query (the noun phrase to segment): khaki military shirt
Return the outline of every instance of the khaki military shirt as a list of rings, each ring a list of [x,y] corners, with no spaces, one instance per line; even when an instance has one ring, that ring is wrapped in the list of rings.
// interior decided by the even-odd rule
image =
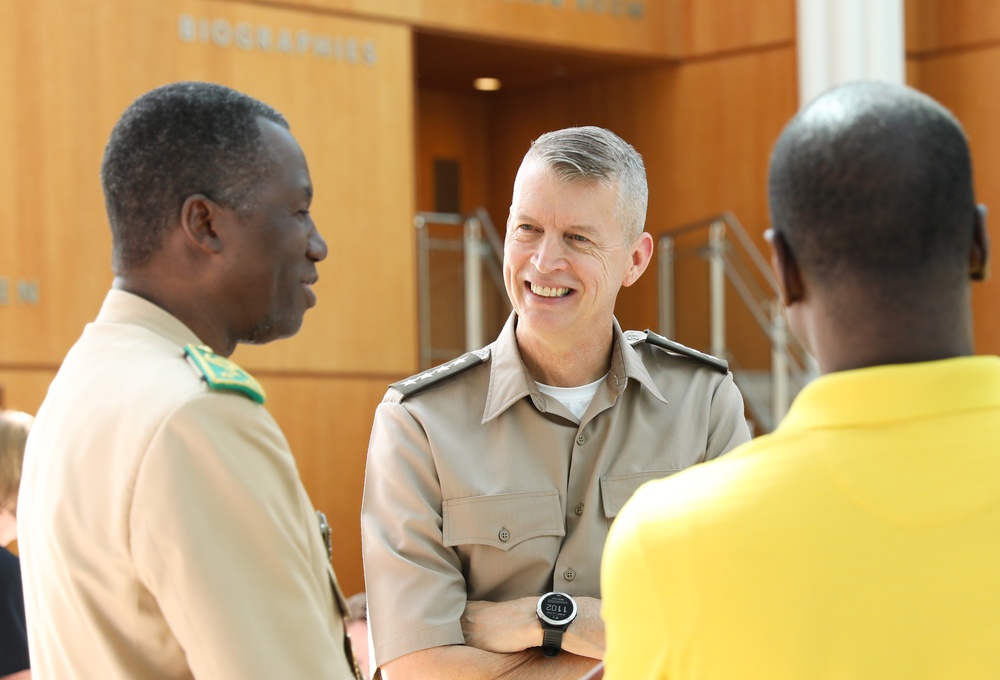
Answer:
[[[468,600],[503,601],[555,590],[583,596],[600,597],[599,571],[602,549],[611,523],[624,503],[641,484],[715,457],[750,439],[742,399],[729,373],[645,342],[646,333],[623,333],[615,321],[611,371],[579,422],[560,402],[542,395],[522,362],[515,339],[516,317],[512,315],[496,342],[480,351],[391,387],[376,412],[369,449],[362,515],[363,550],[374,668],[408,653],[436,646],[465,643],[459,620]]]
[[[113,289],[99,315],[68,354],[36,418],[26,451],[18,508],[19,538],[32,669],[34,679],[252,680],[350,678],[340,597],[315,515],[283,435],[263,405],[238,392],[211,389],[184,356],[182,347],[199,339],[176,318],[139,297]]]

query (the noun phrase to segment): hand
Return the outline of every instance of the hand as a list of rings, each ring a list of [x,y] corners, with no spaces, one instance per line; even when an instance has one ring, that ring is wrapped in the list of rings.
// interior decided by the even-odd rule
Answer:
[[[542,642],[542,630],[536,614],[537,597],[530,596],[504,602],[469,601],[461,619],[461,623],[466,645],[486,651],[502,653],[513,653],[540,646]]]

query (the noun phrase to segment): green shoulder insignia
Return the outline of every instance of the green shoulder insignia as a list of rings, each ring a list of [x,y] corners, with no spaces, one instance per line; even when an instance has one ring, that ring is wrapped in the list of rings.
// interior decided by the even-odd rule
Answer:
[[[489,358],[490,351],[489,347],[464,354],[456,359],[401,381],[389,385],[402,393],[404,397],[413,395],[449,377],[456,375],[485,361]]]
[[[266,396],[263,388],[257,380],[234,362],[213,352],[209,347],[202,345],[189,344],[184,347],[184,353],[190,362],[207,383],[210,389],[217,390],[226,390],[238,392],[261,404],[265,402]]]
[[[694,359],[722,373],[727,373],[729,369],[727,361],[691,348],[671,340],[647,329],[643,332],[635,331],[628,331],[624,333],[626,340],[634,345],[644,341],[672,353]]]

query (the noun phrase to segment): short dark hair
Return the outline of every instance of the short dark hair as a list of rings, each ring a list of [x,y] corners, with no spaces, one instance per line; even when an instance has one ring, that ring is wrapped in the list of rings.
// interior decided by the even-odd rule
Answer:
[[[643,231],[647,212],[648,192],[646,173],[641,155],[629,144],[608,129],[592,126],[582,126],[562,129],[546,133],[534,140],[524,158],[524,162],[536,159],[551,169],[565,182],[598,181],[617,188],[617,212],[627,244],[631,244]]]
[[[272,168],[273,161],[266,150],[258,121],[261,117],[288,129],[288,123],[280,113],[258,100],[224,86],[201,82],[180,82],[157,88],[141,96],[124,112],[112,131],[102,160],[101,177],[113,239],[113,264],[116,274],[143,265],[161,248],[165,233],[178,217],[184,201],[191,195],[200,193],[244,215],[253,209],[255,189]]]
[[[775,230],[783,235],[801,268],[822,286],[844,281],[871,286],[887,286],[904,282],[915,287],[967,280],[968,256],[973,237],[976,210],[970,153],[965,135],[955,116],[931,98],[906,86],[872,82],[855,82],[828,91],[797,114],[781,133],[771,157],[769,183],[771,217]]]

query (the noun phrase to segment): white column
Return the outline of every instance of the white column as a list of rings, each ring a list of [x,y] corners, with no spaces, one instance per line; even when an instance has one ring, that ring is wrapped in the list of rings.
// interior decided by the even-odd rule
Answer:
[[[798,77],[800,106],[806,104],[831,87],[852,80],[876,80],[901,84],[905,83],[905,60],[903,0],[797,0]]]

